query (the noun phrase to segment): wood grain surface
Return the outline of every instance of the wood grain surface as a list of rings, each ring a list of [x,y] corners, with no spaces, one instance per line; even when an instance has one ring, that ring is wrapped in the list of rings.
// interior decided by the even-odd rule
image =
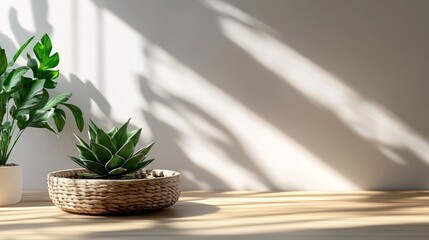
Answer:
[[[144,215],[124,216],[89,216],[66,213],[53,206],[46,192],[25,192],[22,202],[14,205],[0,207],[0,239],[247,239],[334,239],[429,239],[429,192],[423,191],[396,192],[234,192],[183,192],[179,201],[176,205],[161,211]]]

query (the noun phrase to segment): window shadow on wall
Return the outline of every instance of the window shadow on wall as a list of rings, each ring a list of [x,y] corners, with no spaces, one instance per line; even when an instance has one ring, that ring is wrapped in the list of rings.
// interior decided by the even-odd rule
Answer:
[[[125,4],[112,1],[94,1],[99,5],[118,16],[151,42],[155,44],[243,105],[283,134],[290,137],[342,176],[360,188],[369,189],[427,188],[428,143],[422,135],[422,126],[411,120],[413,125],[406,124],[395,112],[415,114],[411,106],[405,112],[403,106],[387,103],[389,98],[382,97],[396,94],[397,88],[386,88],[384,92],[375,92],[371,90],[372,83],[366,80],[360,81],[353,75],[356,71],[345,71],[367,65],[359,61],[363,50],[373,50],[374,42],[384,39],[369,39],[377,29],[372,28],[371,21],[376,21],[385,3],[358,2],[353,8],[338,2],[303,4],[291,1],[279,1],[267,5],[256,1],[232,1],[233,4],[220,1],[184,1],[176,2],[150,1],[144,2],[130,1]],[[240,140],[231,146],[236,152],[224,152],[240,165],[251,170],[254,175],[261,175],[258,169],[264,169],[263,164],[251,166],[257,161],[264,161],[241,153]],[[314,23],[318,21],[304,14],[306,10],[311,10],[314,16],[334,14],[336,20]],[[368,6],[374,8],[359,25],[354,19],[349,18],[351,12],[363,13]],[[381,68],[360,76],[374,80],[385,71],[377,58],[373,63]],[[277,156],[278,171],[287,170],[282,162],[287,161],[290,167],[297,163],[285,156]],[[394,2],[395,13],[382,12],[386,21],[395,19],[402,3]],[[368,42],[368,46],[362,50],[353,46],[344,47],[346,43],[356,44],[356,39]],[[331,65],[338,59],[344,63],[338,68]],[[406,10],[417,10],[421,5],[409,5]],[[336,54],[336,49],[349,50],[347,54]],[[335,37],[344,39],[330,44],[328,40]],[[221,126],[221,131],[227,135],[235,135]],[[275,184],[276,178],[272,176],[267,185]],[[404,69],[413,69],[412,65],[404,65]],[[202,114],[208,123],[213,121]],[[294,45],[306,55],[295,50]],[[340,9],[345,12],[339,13],[334,9]],[[245,12],[247,7],[252,14]],[[396,82],[405,81],[395,78]],[[324,69],[321,64],[333,72]],[[330,5],[337,5],[330,10]],[[358,91],[351,87],[356,85]],[[300,28],[302,22],[305,27]]]

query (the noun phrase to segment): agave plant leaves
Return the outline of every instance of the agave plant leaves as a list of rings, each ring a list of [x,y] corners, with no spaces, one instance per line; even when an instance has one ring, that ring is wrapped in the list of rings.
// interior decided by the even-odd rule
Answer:
[[[90,169],[94,172],[101,175],[104,175],[105,171],[105,166],[97,162],[85,160],[82,160],[82,161],[86,167]]]
[[[100,144],[104,146],[109,149],[112,153],[115,153],[117,150],[114,144],[113,144],[111,139],[106,132],[104,132],[100,127],[97,131],[96,140],[95,138],[96,143]]]
[[[92,150],[98,161],[99,162],[104,165],[111,159],[112,155],[112,154],[109,149],[104,146],[97,143],[93,141],[91,141],[91,145]]]
[[[97,161],[97,159],[93,152],[91,150],[84,146],[78,145],[76,145],[81,156],[85,159],[93,161]]]
[[[127,174],[133,173],[137,171],[142,168],[146,167],[148,165],[155,160],[153,159],[147,159],[149,160],[145,160],[139,163],[138,164],[134,169],[128,171]]]
[[[145,157],[151,149],[152,147],[155,143],[156,142],[153,142],[151,143],[145,147],[139,150],[135,153],[135,155],[139,154],[143,154]]]
[[[118,130],[118,129],[116,126],[114,127],[109,131],[106,133],[110,136],[108,137],[111,137],[111,139]]]
[[[140,137],[142,129],[141,128],[139,129],[129,132],[128,136],[128,140],[131,140],[133,142],[134,146],[136,146],[140,139]]]
[[[88,133],[90,139],[88,144],[81,138],[75,135],[79,143],[77,146],[81,157],[71,159],[78,164],[84,164],[84,167],[94,173],[99,175],[98,177],[94,175],[82,175],[82,177],[93,178],[99,178],[103,176],[107,178],[120,178],[125,174],[134,172],[151,163],[155,159],[145,160],[147,155],[154,143],[152,143],[138,152],[134,154],[135,146],[138,142],[141,134],[141,128],[133,131],[126,131],[130,120],[129,120],[119,128],[115,127],[106,133],[105,131],[92,121],[90,121]],[[96,161],[97,164],[88,163]],[[103,168],[99,166],[103,164]],[[93,167],[97,169],[92,169]]]
[[[127,169],[119,167],[120,168],[116,168],[110,171],[109,174],[109,175],[113,175],[115,176],[120,175],[126,172],[127,170]]]
[[[111,159],[106,163],[105,168],[109,171],[110,171],[116,168],[123,166],[123,165],[125,161],[123,158],[117,155],[113,155]]]
[[[126,168],[127,169],[135,169],[137,166],[145,156],[142,154],[137,154],[130,158],[124,163],[122,167]]]
[[[88,144],[80,137],[75,134],[74,135],[81,145],[85,146],[86,148],[90,148],[89,144]]]
[[[134,151],[134,144],[132,140],[130,140],[121,147],[116,154],[124,158],[124,159],[128,159],[133,153]]]
[[[70,159],[82,167],[86,168],[84,167],[86,167],[82,159],[76,157],[70,156],[69,157]]]
[[[120,149],[126,142],[128,138],[127,133],[128,123],[129,125],[130,120],[129,120],[124,124],[122,125],[114,135],[112,139],[112,141],[115,145],[117,149]]]

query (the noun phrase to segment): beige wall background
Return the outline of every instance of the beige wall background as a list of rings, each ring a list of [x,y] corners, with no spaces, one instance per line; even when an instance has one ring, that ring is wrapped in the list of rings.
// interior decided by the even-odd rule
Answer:
[[[232,1],[210,0],[156,0],[134,1],[129,0],[31,1],[1,1],[0,8],[0,44],[12,55],[20,44],[34,34],[39,38],[46,32],[51,35],[55,49],[60,55],[61,78],[57,92],[73,91],[72,101],[82,107],[87,119],[92,118],[106,128],[132,118],[132,127],[144,127],[143,144],[156,141],[152,156],[157,159],[151,166],[179,170],[184,174],[183,189],[240,190],[287,190],[426,189],[429,184],[429,129],[428,90],[429,62],[429,1],[369,0],[352,1],[336,0],[315,1],[307,0],[236,0]],[[46,174],[53,170],[77,167],[65,156],[76,155],[72,133],[78,131],[70,120],[59,138],[40,130],[28,130],[13,154],[12,161],[24,164],[24,183],[26,189],[44,189]]]

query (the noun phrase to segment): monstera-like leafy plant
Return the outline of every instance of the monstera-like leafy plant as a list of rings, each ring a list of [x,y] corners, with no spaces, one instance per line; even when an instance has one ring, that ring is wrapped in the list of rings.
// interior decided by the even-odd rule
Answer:
[[[127,174],[132,173],[150,164],[154,159],[145,160],[149,152],[154,143],[135,151],[136,146],[139,141],[142,128],[131,131],[127,130],[130,119],[128,121],[119,128],[114,126],[108,133],[91,121],[89,125],[89,143],[86,142],[81,138],[75,135],[79,143],[76,145],[80,155],[79,157],[70,157],[74,162],[92,172],[80,175],[85,178],[120,178]]]
[[[12,58],[8,60],[4,49],[0,47],[0,132],[1,136],[0,145],[0,166],[6,164],[15,145],[26,128],[30,127],[37,128],[44,128],[56,134],[64,129],[66,116],[65,111],[59,107],[66,107],[72,112],[78,128],[82,132],[84,122],[80,108],[67,102],[71,96],[71,93],[63,93],[50,99],[49,91],[57,86],[57,79],[59,75],[59,70],[54,69],[58,65],[60,61],[58,53],[52,53],[52,45],[49,37],[46,33],[37,44],[35,44],[33,50],[35,58],[27,53],[27,66],[23,66],[15,67],[15,63],[21,54],[34,38],[32,37],[20,48]],[[55,123],[56,129],[52,127],[50,122]]]

